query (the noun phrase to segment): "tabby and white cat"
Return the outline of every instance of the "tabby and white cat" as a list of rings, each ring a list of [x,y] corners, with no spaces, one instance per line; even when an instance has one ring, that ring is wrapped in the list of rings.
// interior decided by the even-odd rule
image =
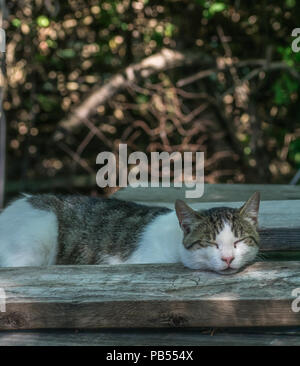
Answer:
[[[182,201],[176,200],[175,211],[161,207],[150,207],[120,200],[95,198],[80,196],[65,196],[48,194],[42,195],[25,196],[13,202],[0,214],[0,266],[5,267],[30,266],[40,266],[58,264],[110,264],[133,263],[172,263],[181,262],[186,266],[193,269],[211,270],[224,274],[234,273],[254,260],[258,251],[259,239],[257,228],[257,219],[260,199],[258,191],[239,209],[221,207],[197,212],[193,210]]]

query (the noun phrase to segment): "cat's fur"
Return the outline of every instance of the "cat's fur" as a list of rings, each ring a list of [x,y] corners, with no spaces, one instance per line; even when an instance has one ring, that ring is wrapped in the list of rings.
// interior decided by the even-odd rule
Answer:
[[[112,199],[104,199],[79,196],[66,196],[46,194],[22,197],[11,204],[0,214],[0,266],[5,267],[28,266],[39,266],[57,264],[108,264],[131,263],[170,263],[181,262],[190,268],[216,271],[222,273],[232,273],[254,260],[258,250],[257,218],[259,205],[259,194],[255,193],[240,209],[222,207],[198,212],[194,211],[182,201],[176,200],[175,211],[161,207],[153,207]]]

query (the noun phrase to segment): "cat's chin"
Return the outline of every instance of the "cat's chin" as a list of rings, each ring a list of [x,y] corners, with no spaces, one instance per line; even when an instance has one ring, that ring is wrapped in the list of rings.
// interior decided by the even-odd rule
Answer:
[[[228,269],[220,270],[216,270],[215,272],[222,275],[229,275],[234,274],[240,271],[240,269],[230,268],[226,268]]]

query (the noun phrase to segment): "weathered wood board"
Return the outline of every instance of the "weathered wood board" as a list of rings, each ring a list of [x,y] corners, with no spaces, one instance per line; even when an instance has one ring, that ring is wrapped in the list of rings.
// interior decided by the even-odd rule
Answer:
[[[123,329],[119,330],[97,330],[81,331],[69,330],[25,331],[0,331],[0,346],[300,346],[300,330],[295,334],[290,334],[283,329],[280,334],[271,332],[266,332],[260,333],[258,329],[255,333],[247,333],[240,331],[239,333],[219,332],[218,329],[215,333],[211,332],[195,331],[190,329],[180,330],[134,330]]]
[[[295,299],[291,292],[296,288],[300,288],[300,262],[261,262],[253,265],[238,274],[223,276],[214,273],[189,270],[180,265],[129,265],[107,266],[62,266],[15,268],[0,268],[0,287],[6,291],[6,312],[0,312],[0,329],[81,328],[127,328],[202,327],[280,326],[300,326],[300,312],[292,311],[292,303]]]
[[[300,200],[300,186],[295,185],[265,184],[205,184],[204,189],[204,193],[201,198],[189,199],[185,199],[185,192],[190,188],[170,186],[172,187],[140,187],[134,188],[130,187],[123,188],[114,193],[113,197],[129,201],[153,202],[165,202],[174,203],[176,199],[182,199],[189,203],[198,202],[228,202],[245,201],[256,191],[260,191],[262,200]]]
[[[259,211],[259,217],[258,219],[260,228],[268,229],[275,228],[300,228],[300,200],[287,201],[261,201]],[[226,202],[226,204],[219,202],[212,202],[210,203],[205,202],[201,203],[193,203],[189,206],[196,210],[206,209],[216,207],[232,207],[237,208],[242,206],[244,202]],[[151,202],[151,206],[154,205],[158,205],[174,209],[174,204],[167,203]]]

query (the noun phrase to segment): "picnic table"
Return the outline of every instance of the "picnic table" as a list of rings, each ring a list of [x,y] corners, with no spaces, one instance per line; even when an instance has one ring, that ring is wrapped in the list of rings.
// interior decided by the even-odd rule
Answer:
[[[261,237],[261,250],[267,259],[258,261],[238,274],[223,276],[209,272],[194,271],[177,264],[120,265],[112,266],[52,266],[46,267],[0,268],[0,288],[4,289],[6,297],[5,312],[0,312],[0,345],[157,345],[178,345],[300,345],[300,187],[285,185],[260,185],[206,184],[204,197],[185,201],[196,209],[220,206],[238,207],[257,190],[261,192],[261,204],[259,218],[259,225]],[[128,188],[114,192],[113,197],[145,204],[172,207],[177,198],[184,199],[185,188]]]

